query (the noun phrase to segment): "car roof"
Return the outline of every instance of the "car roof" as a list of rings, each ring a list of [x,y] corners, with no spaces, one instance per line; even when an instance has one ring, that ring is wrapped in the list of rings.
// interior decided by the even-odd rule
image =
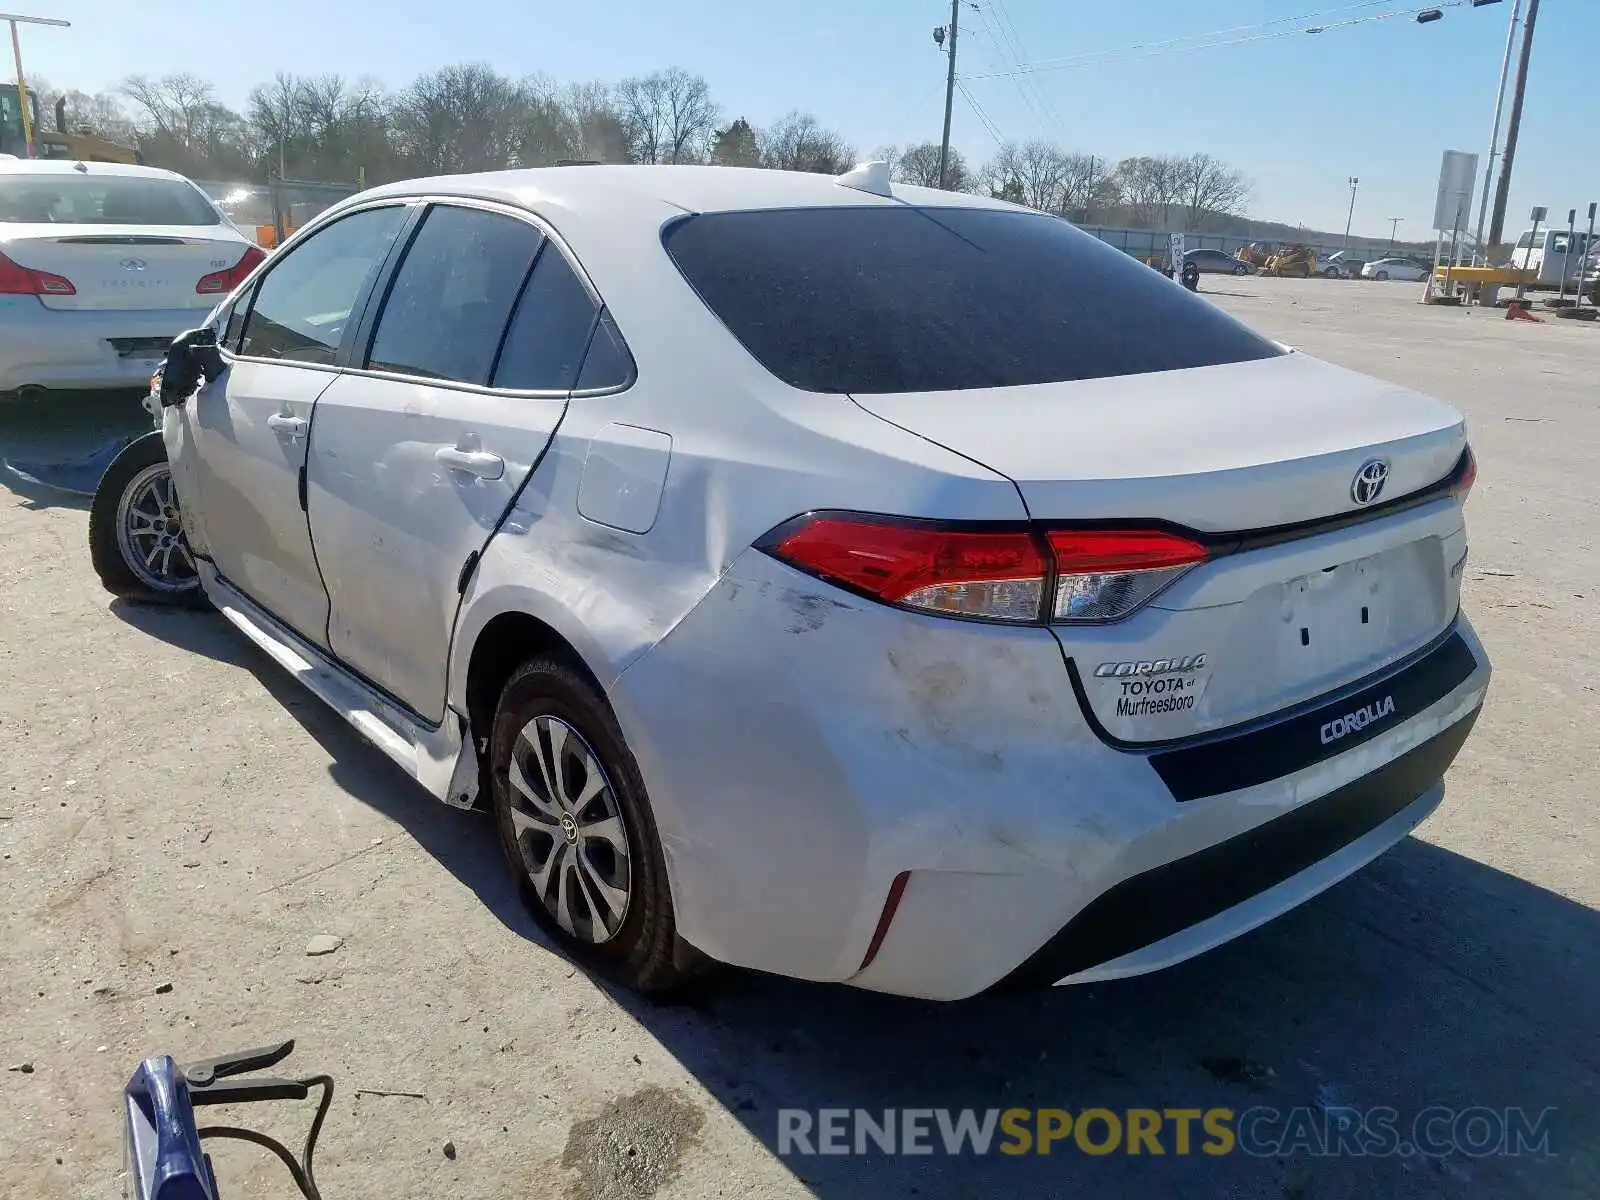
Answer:
[[[496,201],[537,211],[546,208],[578,211],[598,205],[612,212],[633,207],[638,215],[658,215],[664,208],[686,213],[805,207],[889,205],[908,202],[921,206],[1016,209],[1016,205],[984,196],[895,183],[890,198],[843,185],[837,176],[807,172],[697,165],[603,165],[597,164],[524,169],[413,179],[368,190],[362,197],[446,195]]]
[[[172,171],[143,165],[54,159],[19,159],[12,161],[0,161],[0,174],[107,176],[185,180],[184,176]]]

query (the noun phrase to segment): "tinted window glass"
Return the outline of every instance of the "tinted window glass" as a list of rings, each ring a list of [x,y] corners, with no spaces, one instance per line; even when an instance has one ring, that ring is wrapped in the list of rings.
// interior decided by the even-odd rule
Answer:
[[[252,287],[249,291],[235,299],[225,316],[221,339],[222,348],[235,352],[239,351],[246,319],[255,293],[259,287]]]
[[[537,390],[566,390],[573,389],[597,315],[597,305],[561,252],[549,245],[540,256],[518,306],[496,369],[494,384],[498,387]]]
[[[354,305],[380,267],[406,214],[400,205],[354,213],[316,232],[276,263],[257,288],[255,300],[246,323],[240,353],[256,357],[331,364],[337,352]]]
[[[429,212],[397,273],[380,317],[369,357],[370,368],[473,384],[486,384],[512,308],[543,237],[528,223],[498,213],[439,205]]]
[[[194,186],[183,180],[144,177],[65,173],[31,173],[0,176],[0,222],[115,224],[179,226],[214,226],[222,223],[219,213]]]
[[[620,387],[629,382],[633,372],[631,356],[608,311],[602,310],[599,323],[592,336],[576,386],[577,390],[590,390]]]
[[[1136,260],[1054,217],[1001,210],[894,207],[822,208],[703,214],[681,220],[665,234],[668,253],[715,314],[768,370],[794,387],[823,392],[887,393],[1010,386],[1153,372],[1272,357],[1282,351],[1207,302]]]

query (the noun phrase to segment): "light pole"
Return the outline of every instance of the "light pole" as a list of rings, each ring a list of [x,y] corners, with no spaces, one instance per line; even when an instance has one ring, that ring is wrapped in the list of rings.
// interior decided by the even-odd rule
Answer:
[[[31,159],[35,157],[34,133],[22,63],[18,30],[18,24],[30,24],[60,27],[70,27],[70,22],[65,20],[0,13],[0,20],[5,20],[9,25],[26,151],[26,156]]]
[[[942,136],[940,150],[938,174],[938,187],[943,189],[946,185],[953,98],[956,74],[956,56],[960,0],[951,0],[951,19],[948,28],[939,27],[934,30],[934,40],[948,55],[947,81]],[[944,47],[948,36],[948,48]]]
[[[1350,196],[1349,211],[1347,215],[1347,223],[1344,235],[1343,249],[1348,250],[1351,226],[1353,219],[1353,211],[1359,179],[1353,176],[1348,178],[1348,182],[1350,189]]]
[[[1481,253],[1484,266],[1489,265],[1488,247],[1483,243],[1495,160],[1499,152],[1498,142],[1507,82],[1515,43],[1517,27],[1520,21],[1523,0],[1515,0],[1510,18],[1498,87],[1489,149],[1486,161],[1480,206],[1474,237],[1474,262]]]
[[[1391,237],[1387,248],[1392,249],[1395,244],[1398,224],[1404,219],[1400,217],[1391,217]]]
[[[1502,237],[1511,175],[1520,127],[1528,68],[1540,0],[1529,0],[1509,122],[1487,239],[1489,245],[1498,244]]]

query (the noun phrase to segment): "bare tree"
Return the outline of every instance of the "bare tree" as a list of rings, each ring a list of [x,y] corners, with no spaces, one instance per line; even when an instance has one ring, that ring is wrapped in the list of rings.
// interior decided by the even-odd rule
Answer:
[[[577,129],[578,140],[576,157],[588,160],[619,163],[629,161],[626,131],[611,96],[611,89],[599,80],[569,85],[565,98],[565,106]]]
[[[1197,229],[1210,217],[1239,215],[1249,194],[1249,185],[1241,173],[1207,154],[1197,153],[1177,161],[1177,183],[1181,188],[1185,228]]]
[[[1122,201],[1128,210],[1128,220],[1137,227],[1165,227],[1171,224],[1173,210],[1181,204],[1183,195],[1181,160],[1167,156],[1155,157],[1141,156],[1125,159],[1119,162],[1113,173]]]
[[[526,106],[522,88],[483,64],[466,64],[447,67],[420,77],[398,97],[391,111],[395,140],[411,168],[424,174],[500,169],[512,162]]]
[[[848,170],[854,160],[854,149],[840,134],[822,127],[814,116],[795,109],[761,132],[759,139],[761,146],[761,164],[767,168],[835,174]]]
[[[646,76],[625,79],[616,87],[617,106],[635,161],[647,163],[702,162],[718,114],[705,79],[675,67]]]
[[[188,149],[207,139],[208,125],[218,117],[214,85],[189,72],[165,76],[157,82],[144,75],[129,76],[120,89],[136,106],[135,122],[147,130],[165,135]]]
[[[983,178],[992,193],[1046,212],[1060,212],[1066,196],[1068,168],[1067,155],[1051,143],[1036,139],[1020,145],[1013,142],[1003,144],[984,169]]]
[[[909,146],[902,152],[891,146],[876,154],[890,163],[891,173],[896,180],[918,186],[938,187],[940,146],[936,143],[928,142]],[[946,166],[946,189],[953,191],[970,191],[975,183],[964,157],[956,148],[951,147]]]

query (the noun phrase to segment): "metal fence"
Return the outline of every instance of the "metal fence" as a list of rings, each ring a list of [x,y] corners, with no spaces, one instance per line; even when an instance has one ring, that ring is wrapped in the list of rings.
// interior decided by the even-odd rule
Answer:
[[[265,183],[249,183],[195,180],[196,185],[213,198],[234,223],[247,230],[254,230],[262,246],[276,245],[295,230],[340,200],[354,194],[358,189],[351,185],[288,180]]]
[[[1171,231],[1162,230],[1114,228],[1084,224],[1077,227],[1137,258],[1161,257],[1167,253]],[[1185,233],[1185,249],[1207,248],[1220,250],[1231,255],[1255,239],[1249,237]],[[1350,257],[1366,261],[1404,252],[1400,247],[1392,249],[1352,239],[1348,247]],[[1301,240],[1299,244],[1307,245],[1321,258],[1346,248],[1342,242],[1335,243]],[[1272,241],[1288,240],[1280,238],[1267,238],[1259,240]]]

